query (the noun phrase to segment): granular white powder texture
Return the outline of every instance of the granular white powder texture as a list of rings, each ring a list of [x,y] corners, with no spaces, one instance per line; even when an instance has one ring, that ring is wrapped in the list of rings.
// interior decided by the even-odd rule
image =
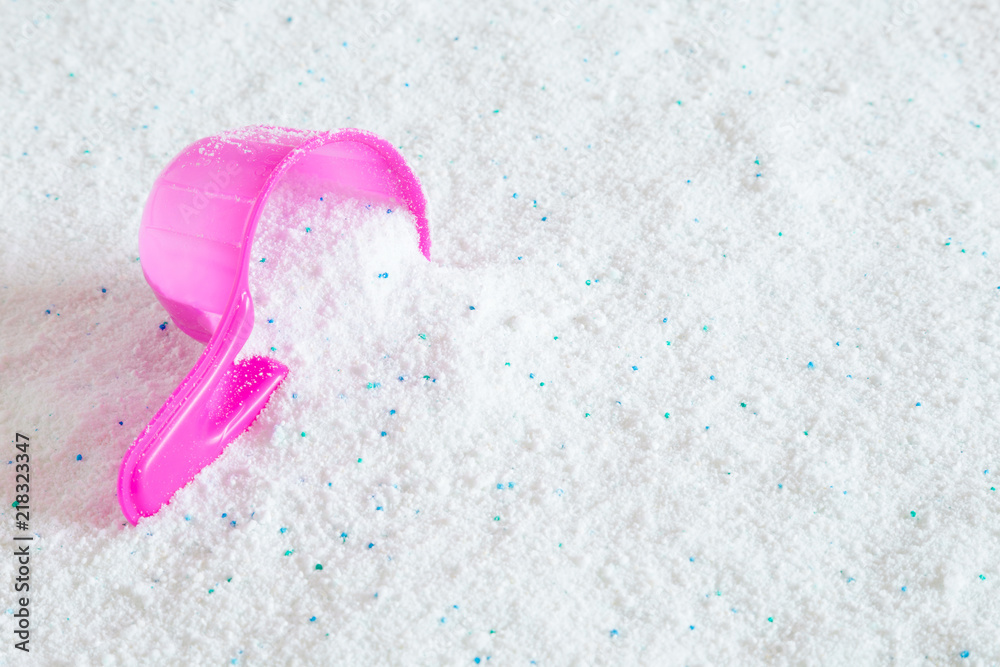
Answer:
[[[0,559],[0,664],[161,665],[501,665],[1000,664],[1000,374],[999,5],[987,2],[660,2],[350,3],[176,2],[122,6],[18,0],[0,7],[0,261],[0,425],[4,554]],[[128,526],[118,506],[115,481],[125,451],[195,363],[204,346],[178,330],[144,281],[136,238],[143,205],[158,172],[185,146],[205,136],[253,123],[321,130],[360,126],[390,140],[411,166],[427,194],[432,260],[419,253],[413,218],[400,203],[343,198],[304,183],[283,183],[264,210],[249,269],[256,324],[242,355],[268,355],[289,366],[289,374],[253,425],[156,515]],[[14,534],[31,534],[31,655],[14,649]],[[30,436],[30,531],[14,529],[15,432]]]

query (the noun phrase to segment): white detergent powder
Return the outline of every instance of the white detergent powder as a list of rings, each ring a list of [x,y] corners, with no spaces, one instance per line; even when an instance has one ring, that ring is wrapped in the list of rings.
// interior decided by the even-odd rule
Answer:
[[[499,3],[151,3],[125,6],[16,0],[0,7],[0,420],[3,553],[0,557],[0,665],[973,665],[1000,665],[1000,337],[999,6],[994,3],[515,2]],[[137,240],[143,205],[157,175],[184,147],[203,137],[254,124],[321,130],[364,127],[395,145],[424,186],[431,241],[430,262],[419,251],[413,217],[400,202],[341,199],[311,183],[287,182],[274,191],[260,221],[249,274],[256,324],[241,356],[267,355],[290,371],[255,422],[157,514],[130,526],[119,509],[115,482],[126,450],[196,362],[205,346],[180,332],[143,278]],[[30,654],[16,649],[15,535],[30,543]],[[30,439],[30,527],[16,527],[16,432]]]

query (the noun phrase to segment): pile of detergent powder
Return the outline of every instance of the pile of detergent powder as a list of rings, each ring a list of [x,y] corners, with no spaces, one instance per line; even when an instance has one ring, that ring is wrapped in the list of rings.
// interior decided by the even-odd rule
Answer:
[[[1000,460],[1000,246],[999,3],[535,2],[338,3],[335,12],[300,2],[121,3],[110,14],[85,3],[21,0],[0,5],[0,111],[0,433],[31,435],[32,653],[38,664],[133,665],[789,665],[1000,664]],[[412,216],[404,208],[295,181],[274,190],[258,227],[249,274],[256,322],[242,355],[268,355],[290,370],[252,426],[155,515],[129,526],[118,506],[116,479],[126,450],[195,364],[206,346],[181,332],[145,282],[137,240],[143,205],[160,170],[194,141],[253,123],[322,131],[361,127],[390,141],[421,181],[427,198],[432,260],[420,255]],[[19,663],[11,646],[12,590],[0,607],[0,667]],[[0,581],[13,580],[14,558],[0,556]],[[13,449],[8,445],[3,481],[14,485]],[[15,518],[7,495],[0,518],[11,531]]]
[[[420,253],[413,215],[405,208],[390,203],[355,200],[320,190],[291,181],[278,185],[265,207],[255,235],[248,281],[255,308],[255,328],[240,357],[255,355],[272,356],[288,366],[294,374],[285,383],[296,387],[296,408],[309,409],[331,399],[344,401],[351,383],[374,382],[373,378],[397,367],[399,353],[415,354],[419,348],[399,326],[427,319],[421,289],[427,290],[434,267]],[[396,377],[414,375],[413,360]]]

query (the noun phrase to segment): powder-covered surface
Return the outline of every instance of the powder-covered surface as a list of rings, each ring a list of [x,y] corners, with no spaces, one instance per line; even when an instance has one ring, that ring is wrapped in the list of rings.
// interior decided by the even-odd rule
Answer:
[[[0,426],[8,463],[16,430],[31,436],[32,657],[37,664],[539,664],[1000,664],[1000,455],[998,141],[1000,10],[991,2],[606,3],[546,2],[331,5],[231,2],[122,5],[21,0],[0,6],[0,183]],[[203,346],[177,330],[142,278],[136,241],[142,206],[158,171],[184,146],[202,137],[253,122],[314,129],[366,127],[398,146],[426,188],[433,262],[420,256],[408,214],[283,188],[270,203],[254,251],[268,260],[251,267],[257,322],[245,353],[271,354],[291,371],[255,424],[162,511],[134,528],[125,524],[114,493],[118,467],[129,445],[195,362]],[[2,473],[4,554],[12,544],[14,468]],[[1,624],[0,664],[23,664],[9,610]],[[13,609],[14,558],[1,556],[2,609]]]

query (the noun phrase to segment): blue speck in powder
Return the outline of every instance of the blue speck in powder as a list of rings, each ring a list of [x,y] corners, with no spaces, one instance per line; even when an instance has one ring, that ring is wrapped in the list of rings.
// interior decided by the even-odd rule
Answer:
[[[809,363],[808,361],[807,367],[811,369],[815,368],[814,364],[811,360]]]
[[[78,454],[76,457],[77,462],[78,461],[82,460],[82,454]]]
[[[964,659],[969,657],[969,651],[965,650],[959,654],[960,658],[962,658]]]

